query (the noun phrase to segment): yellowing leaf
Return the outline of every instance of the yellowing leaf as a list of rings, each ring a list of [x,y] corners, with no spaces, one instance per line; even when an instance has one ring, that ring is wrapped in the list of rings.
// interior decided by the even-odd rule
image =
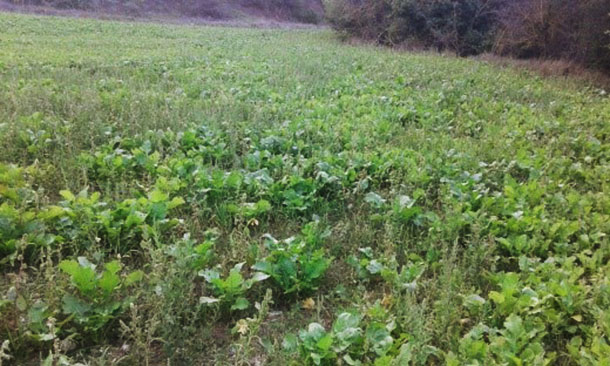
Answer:
[[[393,302],[393,298],[392,295],[386,294],[385,294],[381,302],[381,304],[385,307],[389,307],[391,306]]]
[[[238,333],[242,335],[246,335],[249,329],[249,328],[247,320],[243,319],[240,319],[236,324],[235,328],[237,332]]]
[[[305,299],[302,303],[302,307],[307,310],[312,310],[315,306],[315,302],[312,297]]]

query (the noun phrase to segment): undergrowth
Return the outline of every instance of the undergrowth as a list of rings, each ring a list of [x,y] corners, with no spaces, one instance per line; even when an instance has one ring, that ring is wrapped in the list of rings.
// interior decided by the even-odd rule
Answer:
[[[604,91],[574,82],[547,79],[470,60],[342,45],[326,31],[280,31],[169,26],[36,17],[1,14],[0,19],[0,284],[1,364],[182,365],[220,364],[241,365],[603,365],[610,362],[610,255],[609,134],[610,104]]]

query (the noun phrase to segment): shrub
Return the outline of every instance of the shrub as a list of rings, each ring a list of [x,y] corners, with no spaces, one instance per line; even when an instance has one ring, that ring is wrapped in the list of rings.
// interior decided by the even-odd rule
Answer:
[[[327,4],[327,16],[334,28],[351,35],[376,41],[383,44],[401,44],[418,45],[439,50],[452,50],[461,55],[468,55],[482,52],[491,45],[491,37],[495,22],[495,16],[499,2],[495,0],[471,0],[458,2],[449,0],[432,1],[414,0],[398,0],[394,1],[378,0],[330,0]]]
[[[495,51],[501,54],[519,57],[558,58],[572,59],[588,65],[610,69],[610,51],[606,46],[608,37],[604,30],[610,28],[610,17],[599,16],[610,12],[610,3],[603,0],[578,1],[574,0],[546,0],[540,1],[522,0],[509,2],[504,6],[500,20],[498,36],[495,42]]]
[[[394,4],[391,27],[389,31],[389,36],[398,40],[406,40],[413,38],[428,47],[432,47],[441,50],[452,50],[462,56],[480,53],[489,48],[494,27],[496,12],[499,2],[495,0],[468,0],[459,2],[448,0],[435,1],[413,0],[398,0]]]
[[[352,36],[375,41],[381,43],[389,43],[390,41],[387,36],[387,31],[390,25],[388,21],[392,8],[389,2],[384,0],[363,0],[359,1],[349,0],[326,0],[325,5],[327,19],[333,28],[341,32],[346,36]]]
[[[462,1],[448,0],[326,0],[326,15],[331,25],[343,35],[361,38],[388,45],[406,45],[410,47],[432,49],[440,51],[450,50],[461,56],[473,55],[492,50],[498,54],[527,58],[564,58],[574,60],[589,66],[610,70],[610,55],[609,40],[610,18],[602,15],[610,13],[610,2],[603,0],[580,1],[576,0],[466,0]]]

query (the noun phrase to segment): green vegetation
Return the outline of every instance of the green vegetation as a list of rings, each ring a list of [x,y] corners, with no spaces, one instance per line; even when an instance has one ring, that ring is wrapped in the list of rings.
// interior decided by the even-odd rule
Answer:
[[[0,325],[2,362],[10,364],[175,365],[227,364],[312,365],[603,365],[610,362],[610,102],[605,92],[572,81],[544,79],[530,73],[495,67],[480,61],[341,44],[327,30],[267,30],[172,26],[0,14]]]

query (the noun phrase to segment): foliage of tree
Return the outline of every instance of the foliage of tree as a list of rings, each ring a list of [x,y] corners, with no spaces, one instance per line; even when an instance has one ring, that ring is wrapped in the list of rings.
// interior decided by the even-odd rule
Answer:
[[[411,47],[453,51],[463,56],[492,51],[500,54],[526,58],[530,57],[574,60],[592,66],[610,69],[610,51],[607,46],[609,42],[610,17],[604,15],[610,13],[610,1],[606,0],[326,0],[327,19],[333,27],[345,35],[358,37],[389,45],[403,44]]]

